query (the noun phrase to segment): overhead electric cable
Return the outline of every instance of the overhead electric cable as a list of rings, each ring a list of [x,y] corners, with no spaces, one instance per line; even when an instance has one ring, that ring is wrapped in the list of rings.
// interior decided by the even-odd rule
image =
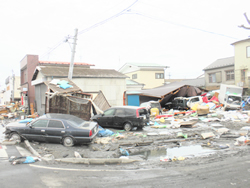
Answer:
[[[105,23],[123,14],[127,11],[135,4],[140,0],[137,0],[134,2],[126,8],[124,9],[120,12],[106,19],[91,26],[79,32],[78,31],[78,35],[79,35],[88,31],[94,28],[104,24]],[[41,56],[41,58],[47,55],[53,51],[57,48],[66,41],[64,40],[66,39],[59,41],[56,45],[49,50]],[[67,40],[73,37],[68,35]]]
[[[193,27],[186,25],[177,23],[170,21],[169,21],[162,19],[158,18],[148,15],[146,15],[146,14],[134,11],[129,10],[131,11],[127,12],[127,13],[132,14],[134,14],[149,18],[155,20],[156,20],[170,24],[178,26],[187,28],[200,31],[216,35],[218,35],[229,38],[239,40],[238,38],[233,37],[226,35],[210,31],[204,30],[199,28]]]
[[[46,52],[42,55],[41,54],[41,58],[42,58],[49,54],[57,48],[64,43],[65,39],[60,41],[51,48]]]
[[[78,35],[82,34],[101,25],[102,25],[107,22],[115,18],[116,18],[121,15],[125,13],[135,4],[140,0],[136,0],[136,1],[126,8],[124,9],[120,12],[106,19],[91,26],[79,32],[78,31]]]

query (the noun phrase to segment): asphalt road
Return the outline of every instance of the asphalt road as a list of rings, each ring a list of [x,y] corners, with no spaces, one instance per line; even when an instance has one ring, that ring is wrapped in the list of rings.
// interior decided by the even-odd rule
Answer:
[[[0,187],[3,188],[19,188],[26,187],[24,188],[63,187],[134,187],[138,188],[143,187],[190,187],[195,188],[226,187],[250,187],[250,159],[248,150],[225,158],[222,157],[214,161],[211,158],[211,161],[204,163],[191,163],[187,165],[183,165],[182,161],[176,162],[167,162],[160,168],[137,168],[125,169],[123,164],[121,165],[102,165],[98,166],[73,164],[46,164],[37,162],[32,164],[21,164],[13,165],[7,160],[11,156],[21,156],[20,152],[16,148],[16,146],[1,146],[0,153]],[[3,137],[1,133],[3,129],[0,127],[0,142]]]
[[[225,159],[221,161],[213,162],[205,164],[185,166],[186,167],[176,165],[163,168],[151,169],[143,169],[123,170],[123,166],[121,165],[112,169],[112,166],[103,166],[92,168],[92,166],[76,165],[57,165],[52,167],[49,165],[40,166],[39,163],[27,164],[11,165],[8,160],[1,160],[0,167],[1,172],[0,176],[1,188],[17,187],[20,188],[24,187],[26,188],[33,187],[37,188],[44,187],[186,187],[246,187],[250,187],[250,161],[249,154],[245,156],[238,156]]]

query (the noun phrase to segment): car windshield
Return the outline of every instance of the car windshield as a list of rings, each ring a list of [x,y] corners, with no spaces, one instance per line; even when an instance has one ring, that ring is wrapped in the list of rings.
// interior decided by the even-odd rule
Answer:
[[[146,109],[140,109],[138,110],[139,112],[139,116],[140,116],[144,115],[148,113]]]
[[[241,97],[237,96],[229,96],[228,99],[228,103],[230,104],[241,105],[241,99],[242,101]]]
[[[149,103],[143,103],[139,106],[144,107],[150,106],[149,105]]]

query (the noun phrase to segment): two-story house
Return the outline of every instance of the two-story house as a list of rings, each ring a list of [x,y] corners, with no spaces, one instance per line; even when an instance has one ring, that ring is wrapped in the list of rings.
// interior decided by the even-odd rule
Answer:
[[[234,61],[234,57],[227,57],[229,58],[225,58],[219,59],[214,62],[203,69],[205,72],[205,89],[210,90],[215,90],[220,88],[220,84],[222,83],[226,84],[233,85],[235,84],[234,67],[235,63]]]
[[[249,88],[250,84],[250,80],[249,82],[250,76],[250,38],[242,40],[238,41],[237,41],[231,44],[234,46],[234,57],[231,57],[219,59],[214,62],[208,66],[204,69],[205,73],[205,81],[206,89],[209,90],[219,89],[221,83],[230,85],[234,85],[238,86],[243,87],[245,91]]]
[[[235,74],[235,85],[241,86],[247,89],[249,88],[250,80],[249,82],[250,76],[250,38],[242,40],[233,43],[235,56],[235,64],[234,68]]]
[[[164,85],[165,71],[166,68],[168,68],[168,66],[165,66],[153,63],[127,63],[123,65],[118,71],[124,74],[130,78],[132,80],[138,82],[136,83],[144,84],[144,88],[142,89],[149,89]]]

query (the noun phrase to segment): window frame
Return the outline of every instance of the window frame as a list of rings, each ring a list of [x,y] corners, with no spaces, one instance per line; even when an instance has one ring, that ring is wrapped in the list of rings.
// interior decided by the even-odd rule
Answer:
[[[226,77],[226,81],[230,81],[235,79],[235,75],[234,70],[226,70],[225,73]],[[228,78],[229,76],[229,80]]]
[[[31,123],[31,126],[34,128],[47,128],[48,126],[49,120],[47,119],[39,119],[36,121]],[[36,126],[36,124],[38,124],[40,122],[45,122],[43,121],[47,121],[47,123],[45,127],[40,126]]]
[[[132,79],[137,79],[137,74],[132,74]]]
[[[249,58],[250,58],[250,46],[247,46],[246,49],[246,57]]]
[[[52,120],[49,120],[47,127],[53,129],[65,129],[65,126],[63,122],[59,120],[55,120],[51,119]],[[60,127],[52,127],[48,126],[50,125],[50,122],[60,122],[61,123],[63,127],[58,128]]]
[[[209,73],[208,75],[209,79],[209,83],[216,83],[216,73]],[[214,75],[214,80],[213,82],[213,77],[210,76]]]
[[[164,73],[155,73],[155,79],[164,79]]]
[[[246,75],[246,70],[248,69],[241,69],[241,82],[245,83]]]

